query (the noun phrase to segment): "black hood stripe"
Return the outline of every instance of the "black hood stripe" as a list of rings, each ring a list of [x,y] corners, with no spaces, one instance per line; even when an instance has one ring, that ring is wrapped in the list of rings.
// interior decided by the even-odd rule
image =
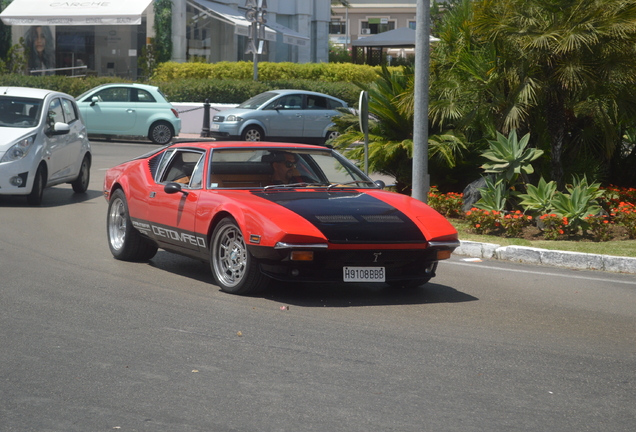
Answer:
[[[420,243],[426,241],[418,226],[403,213],[394,207],[378,199],[364,193],[353,191],[272,191],[270,192],[254,192],[255,195],[280,205],[298,214],[313,224],[333,243]]]

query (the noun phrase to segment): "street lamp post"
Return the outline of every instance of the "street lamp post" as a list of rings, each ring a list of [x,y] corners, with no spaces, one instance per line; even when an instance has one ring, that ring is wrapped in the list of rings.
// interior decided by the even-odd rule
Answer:
[[[258,55],[267,53],[267,47],[265,39],[265,29],[264,24],[267,22],[266,17],[267,0],[246,0],[246,6],[247,10],[245,14],[246,20],[251,23],[250,34],[248,40],[248,46],[245,52],[245,54],[253,53],[253,80],[258,82]]]
[[[430,53],[429,48],[430,26],[429,18],[430,14],[430,0],[417,0],[416,19],[415,77],[414,104],[413,156],[412,197],[427,203],[428,192],[430,188],[430,176],[428,170],[428,135],[429,73]]]

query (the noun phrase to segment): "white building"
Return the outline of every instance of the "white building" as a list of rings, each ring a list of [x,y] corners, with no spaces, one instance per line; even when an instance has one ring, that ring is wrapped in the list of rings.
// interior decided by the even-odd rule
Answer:
[[[85,65],[87,73],[100,76],[113,75],[135,79],[138,75],[138,58],[143,47],[154,34],[154,14],[152,0],[96,0],[88,2],[37,0],[14,0],[0,15],[5,24],[12,26],[12,37],[15,44],[23,36],[32,55],[29,68],[35,73],[79,74],[83,69],[70,69]],[[258,61],[328,62],[328,32],[330,17],[330,0],[172,0],[172,25],[173,61],[185,62],[196,57],[208,62],[253,60],[253,53],[245,53],[249,46],[250,24],[244,16],[251,5],[259,5],[266,11],[265,26],[260,36],[267,41],[266,52],[258,56]]]

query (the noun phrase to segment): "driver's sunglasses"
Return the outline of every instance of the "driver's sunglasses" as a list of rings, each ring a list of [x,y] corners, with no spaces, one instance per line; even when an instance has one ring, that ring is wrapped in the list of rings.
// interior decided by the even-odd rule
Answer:
[[[285,160],[284,163],[286,168],[295,168],[297,166],[297,162],[293,162],[288,160]]]

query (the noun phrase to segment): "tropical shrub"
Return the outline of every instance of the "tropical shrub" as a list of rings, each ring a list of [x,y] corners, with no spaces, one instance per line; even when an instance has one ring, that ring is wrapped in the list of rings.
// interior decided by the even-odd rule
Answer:
[[[498,179],[503,179],[511,186],[515,185],[519,176],[524,176],[524,184],[527,180],[526,175],[534,172],[531,162],[537,159],[543,154],[543,150],[527,147],[530,138],[530,134],[526,134],[520,141],[517,138],[516,130],[512,130],[507,138],[497,131],[497,140],[489,140],[489,149],[481,155],[491,161],[481,165],[485,172],[495,174]]]
[[[602,209],[596,200],[604,194],[604,191],[600,189],[600,183],[589,184],[585,175],[582,179],[575,179],[574,184],[565,186],[569,193],[556,192],[552,200],[552,205],[555,213],[568,219],[570,230],[575,234],[580,227],[584,232],[589,228],[589,224],[586,222],[585,217],[601,213]]]
[[[517,196],[520,200],[519,205],[526,211],[530,211],[537,214],[543,214],[550,213],[552,209],[552,200],[556,192],[557,186],[555,181],[546,182],[542,176],[537,185],[526,184],[526,194],[518,194]]]
[[[504,212],[509,195],[509,191],[504,181],[500,180],[496,181],[488,177],[484,177],[486,186],[478,189],[481,194],[481,198],[475,203],[475,207],[484,210]]]

